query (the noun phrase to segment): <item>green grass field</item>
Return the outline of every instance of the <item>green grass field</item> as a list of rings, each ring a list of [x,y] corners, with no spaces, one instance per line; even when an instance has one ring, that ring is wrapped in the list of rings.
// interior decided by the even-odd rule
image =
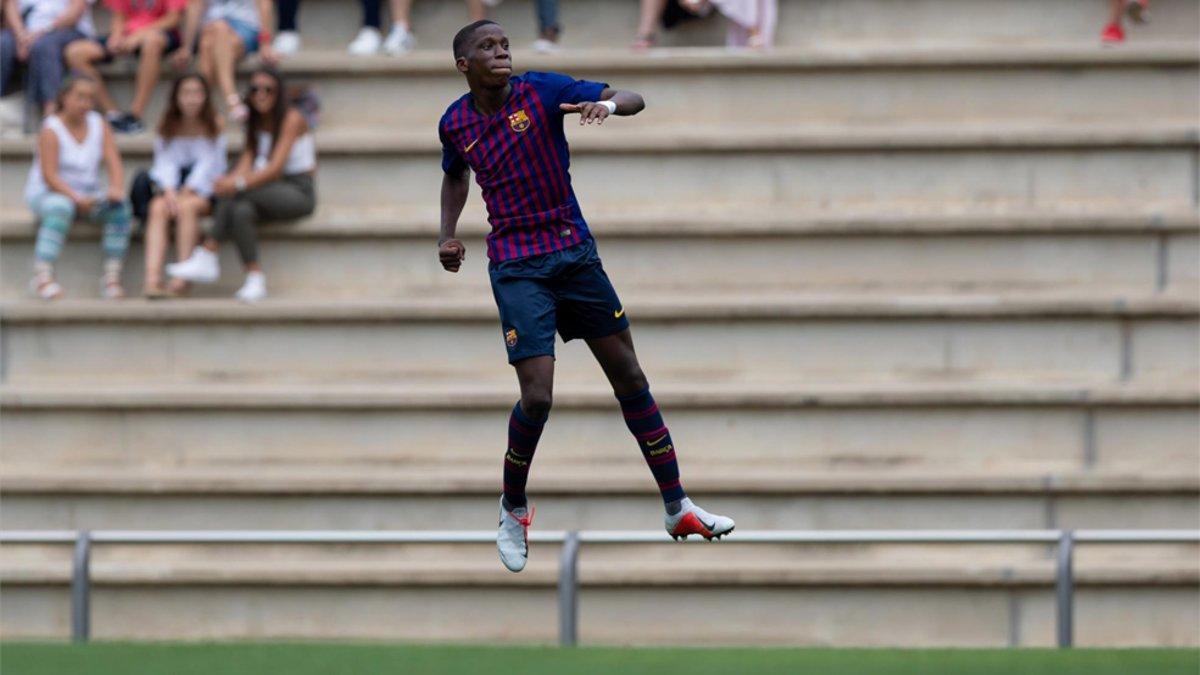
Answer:
[[[477,673],[519,673],[523,675],[615,674],[700,675],[758,673],[768,674],[899,675],[1196,675],[1200,670],[1200,650],[913,650],[789,649],[656,649],[439,646],[307,643],[186,643],[95,643],[83,646],[54,643],[4,643],[0,644],[0,674],[13,675],[169,674],[174,675],[366,675],[374,673],[407,673],[423,675]]]

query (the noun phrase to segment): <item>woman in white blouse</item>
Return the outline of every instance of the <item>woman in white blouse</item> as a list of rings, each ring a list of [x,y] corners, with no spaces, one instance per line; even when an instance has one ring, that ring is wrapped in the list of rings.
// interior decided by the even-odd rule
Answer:
[[[163,269],[168,245],[170,224],[174,222],[177,259],[182,260],[189,256],[200,237],[199,218],[211,214],[214,182],[227,168],[226,145],[220,123],[211,100],[210,87],[204,78],[195,73],[176,78],[172,88],[167,108],[158,126],[154,147],[154,162],[150,174],[156,196],[150,201],[145,232],[145,297],[152,298],[184,294],[190,289],[187,281],[174,278],[168,288],[163,287]]]

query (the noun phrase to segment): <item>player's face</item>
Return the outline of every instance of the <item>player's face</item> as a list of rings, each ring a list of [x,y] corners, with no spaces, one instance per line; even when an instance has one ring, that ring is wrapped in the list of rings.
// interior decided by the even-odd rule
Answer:
[[[470,79],[486,87],[504,87],[512,73],[512,63],[508,38],[501,27],[496,25],[487,25],[477,30],[474,35],[472,47],[466,59],[466,73]]]

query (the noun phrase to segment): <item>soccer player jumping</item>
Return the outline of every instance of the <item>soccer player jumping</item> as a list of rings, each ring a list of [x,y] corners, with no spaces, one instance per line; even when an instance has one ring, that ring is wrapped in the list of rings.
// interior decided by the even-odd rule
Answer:
[[[641,95],[554,73],[529,72],[514,78],[508,37],[495,21],[479,21],[462,28],[452,41],[456,67],[466,78],[470,91],[448,107],[438,126],[443,148],[439,258],[446,271],[459,272],[466,247],[454,235],[468,195],[470,171],[474,171],[486,204],[491,230],[486,240],[490,279],[502,326],[502,336],[519,381],[521,398],[510,414],[497,543],[502,563],[514,573],[523,570],[528,556],[527,533],[535,512],[524,494],[531,461],[551,408],[556,330],[565,340],[584,339],[610,382],[625,418],[659,487],[666,508],[665,527],[677,539],[694,533],[711,540],[734,530],[734,520],[703,511],[688,498],[680,482],[674,445],[638,362],[624,309],[604,270],[570,183],[568,147],[563,128],[565,114],[579,114],[579,124],[601,124],[610,115],[633,115],[645,108]]]

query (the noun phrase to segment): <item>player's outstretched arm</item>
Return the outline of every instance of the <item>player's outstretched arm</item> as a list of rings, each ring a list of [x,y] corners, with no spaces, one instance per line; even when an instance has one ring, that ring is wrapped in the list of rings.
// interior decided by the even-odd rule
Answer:
[[[606,88],[601,92],[600,100],[595,102],[565,103],[560,105],[560,109],[566,113],[580,113],[580,125],[593,123],[602,124],[604,119],[613,114],[620,116],[629,116],[637,114],[645,108],[645,103],[641,95],[631,91]]]
[[[457,225],[468,196],[469,188],[469,170],[465,169],[459,174],[444,173],[441,190],[441,220],[439,242],[439,259],[444,269],[450,272],[458,273],[465,256],[465,247],[462,242],[455,238]]]

